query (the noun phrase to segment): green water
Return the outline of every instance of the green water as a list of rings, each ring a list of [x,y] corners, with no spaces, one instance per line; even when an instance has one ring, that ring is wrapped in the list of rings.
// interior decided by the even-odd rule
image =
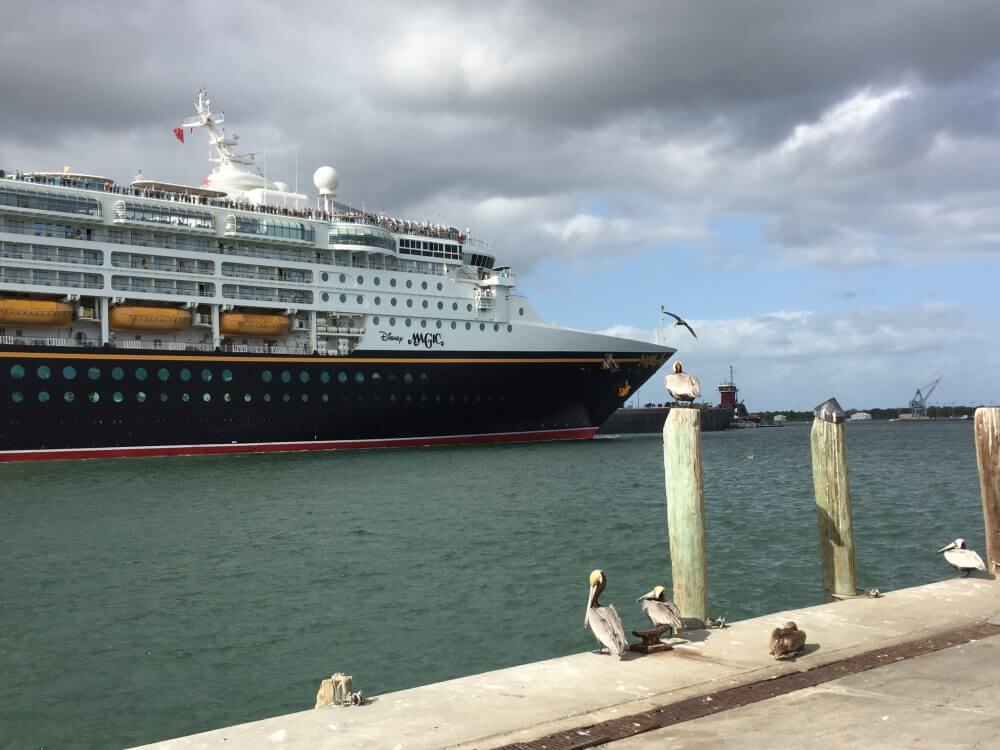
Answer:
[[[659,582],[669,585],[660,439],[656,435],[564,444],[1,465],[3,516],[0,541],[0,747],[122,747],[312,707],[319,681],[336,671],[352,673],[357,687],[373,694],[594,648],[582,622],[589,570],[602,566],[610,578],[604,600],[617,605],[628,629],[643,622],[633,599]],[[710,569],[710,613],[736,619],[819,602],[821,589],[806,426],[705,434],[704,461]],[[848,443],[860,585],[886,590],[947,578],[953,573],[933,551],[959,535],[981,551],[984,537],[970,422],[850,424]]]

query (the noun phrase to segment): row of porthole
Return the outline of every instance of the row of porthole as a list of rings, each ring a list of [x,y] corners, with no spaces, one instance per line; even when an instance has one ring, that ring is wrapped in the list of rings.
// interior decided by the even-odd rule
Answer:
[[[268,384],[274,379],[274,374],[269,370],[264,370],[261,374],[261,379]],[[284,383],[290,383],[293,379],[290,371],[285,370],[280,373],[280,380]],[[326,371],[322,371],[318,377],[323,384],[331,382],[332,374]],[[347,372],[340,371],[337,375],[337,382],[345,385],[349,379]],[[299,382],[306,383],[310,382],[310,373],[302,370],[299,374]],[[383,378],[379,372],[374,372],[370,375],[370,379],[373,384],[379,384]],[[354,375],[354,381],[359,384],[365,383],[365,374],[357,371]],[[414,376],[410,373],[405,373],[401,381],[408,385],[414,382]],[[391,373],[387,375],[388,382],[392,384],[399,382],[396,374]],[[421,373],[418,380],[423,384],[427,384],[429,380],[427,373]]]
[[[341,303],[348,303],[348,295],[344,293],[340,293],[338,298]],[[383,300],[380,296],[376,296],[372,299],[372,303],[377,306],[381,305]],[[364,295],[356,295],[355,302],[359,305],[364,305]],[[405,306],[411,309],[414,305],[414,300],[408,297],[405,301]],[[400,301],[395,297],[389,298],[389,304],[394,307],[398,305]],[[322,301],[327,302],[330,300],[330,294],[324,291],[321,295]],[[425,299],[420,302],[423,309],[429,309],[429,301]],[[444,301],[437,301],[436,306],[439,311],[444,310]],[[459,311],[459,303],[453,302],[451,307],[453,311]],[[466,305],[466,311],[471,313],[472,307],[471,303]]]
[[[39,379],[48,380],[52,375],[52,369],[46,365],[39,365],[34,372]],[[10,376],[15,379],[23,379],[28,372],[22,365],[12,365],[10,369]],[[77,369],[70,365],[62,368],[61,373],[64,380],[71,381],[77,377]],[[123,367],[113,367],[109,373],[114,380],[120,381],[125,378],[126,372]],[[88,379],[96,381],[103,375],[99,367],[91,367],[86,370]],[[138,367],[133,370],[133,374],[136,380],[145,381],[149,375],[146,368]],[[214,376],[213,371],[205,367],[200,373],[201,379],[205,382],[210,382]],[[166,368],[160,368],[156,374],[160,381],[166,382],[170,377],[170,371]],[[179,376],[182,381],[190,381],[193,373],[187,368],[182,368],[179,372]],[[231,370],[225,368],[221,373],[222,381],[229,382],[233,381],[233,374]]]
[[[327,282],[331,276],[328,272],[322,272],[320,276],[322,281]],[[339,274],[339,283],[347,283],[347,274]],[[382,283],[380,277],[377,276],[372,278],[374,286],[378,286]],[[358,274],[356,281],[358,285],[364,285],[364,276]],[[409,279],[405,281],[405,288],[409,289],[413,288],[413,281]],[[398,281],[394,278],[389,278],[389,286],[395,288]],[[428,281],[422,281],[420,287],[424,290],[428,290]],[[437,281],[436,288],[439,292],[443,290],[443,284]]]
[[[394,317],[389,317],[387,323],[391,326],[397,326],[397,319]],[[428,319],[420,319],[419,323],[421,328],[428,327]],[[375,326],[380,325],[381,320],[379,316],[374,316],[372,322]],[[439,329],[443,328],[443,320],[435,320],[435,327]],[[406,318],[403,322],[406,327],[412,327],[412,319]],[[493,323],[493,332],[499,332],[502,324]],[[452,330],[458,329],[458,321],[451,321],[450,326]],[[479,323],[479,331],[486,331],[486,323]],[[465,322],[465,330],[471,330],[472,326],[472,322]],[[509,323],[506,327],[507,333],[512,332],[513,328]]]
[[[20,391],[12,391],[11,398],[15,404],[24,403],[25,395]],[[99,392],[94,391],[87,394],[87,401],[95,404],[100,402],[101,397]],[[74,403],[77,395],[72,391],[65,391],[62,399],[67,403]],[[41,403],[48,403],[52,396],[46,391],[40,391],[36,396]],[[125,402],[125,395],[117,390],[111,397],[112,401],[119,404]],[[139,403],[145,403],[148,399],[146,392],[137,392],[134,399]],[[229,392],[222,394],[222,400],[227,403],[237,400]],[[207,403],[212,400],[212,394],[205,391],[202,395],[202,401]],[[192,400],[191,394],[181,393],[181,401],[186,403]],[[158,401],[166,403],[169,399],[168,394],[161,392]],[[243,401],[249,403],[254,399],[250,393],[243,393]],[[396,402],[398,398],[397,394],[391,392],[387,397],[390,402]],[[420,394],[417,398],[424,403],[429,401],[428,394]],[[281,400],[287,403],[291,401],[291,395],[284,392]],[[433,401],[440,403],[444,401],[442,394],[436,394]],[[300,400],[304,403],[309,401],[309,394],[300,394]],[[271,394],[263,394],[262,400],[267,403],[271,401]],[[413,399],[412,394],[406,393],[403,400],[410,403]],[[320,397],[323,402],[329,402],[330,395],[325,393]],[[458,399],[452,394],[448,396],[449,403],[455,403]],[[469,402],[470,396],[466,394],[461,397],[463,403]],[[481,396],[470,397],[478,404],[481,400]],[[376,393],[372,398],[378,402],[382,398]],[[347,397],[341,393],[341,401],[346,402]],[[487,401],[492,402],[494,396],[488,396]],[[358,400],[364,400],[360,395]]]

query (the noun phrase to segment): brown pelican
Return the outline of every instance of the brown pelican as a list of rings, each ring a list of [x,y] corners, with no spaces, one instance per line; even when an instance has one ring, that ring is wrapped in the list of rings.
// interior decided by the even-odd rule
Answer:
[[[597,599],[606,587],[607,579],[603,571],[598,569],[591,572],[589,579],[590,586],[584,622],[585,627],[589,627],[601,645],[607,648],[610,653],[620,658],[629,648],[620,618],[614,607],[610,605],[602,606]]]
[[[677,606],[666,597],[666,589],[661,585],[656,585],[651,591],[637,599],[646,615],[654,626],[669,626],[674,633],[682,627],[681,612]]]
[[[674,372],[666,376],[665,385],[667,390],[676,401],[689,403],[700,396],[700,381],[696,376],[683,372],[681,361],[675,361],[674,366]]]
[[[775,628],[772,632],[770,638],[770,653],[777,659],[800,652],[805,647],[806,637],[805,631],[799,630],[794,622],[786,622],[783,628]]]
[[[978,553],[968,548],[965,539],[959,538],[937,551],[937,553],[944,553],[945,560],[958,572],[964,572],[964,577],[968,577],[972,570],[986,571],[986,566]]]

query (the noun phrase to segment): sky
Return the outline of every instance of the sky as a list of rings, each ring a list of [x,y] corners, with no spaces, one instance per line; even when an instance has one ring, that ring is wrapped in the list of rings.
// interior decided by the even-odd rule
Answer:
[[[247,150],[262,150],[269,175],[311,193],[312,170],[329,163],[340,172],[340,200],[406,218],[452,224],[486,237],[545,319],[559,325],[654,340],[661,304],[692,322],[699,339],[673,327],[664,333],[687,370],[700,375],[708,399],[731,364],[750,410],[806,409],[834,395],[848,408],[905,406],[915,389],[943,375],[932,404],[1000,403],[1000,8],[997,2],[617,2],[251,2],[54,2],[17,4],[0,28],[0,169],[71,169],[128,181],[141,168],[145,177],[199,184],[211,166],[203,133],[180,145],[170,131],[192,112],[196,90],[203,85]],[[666,399],[658,376],[637,393],[641,402]]]

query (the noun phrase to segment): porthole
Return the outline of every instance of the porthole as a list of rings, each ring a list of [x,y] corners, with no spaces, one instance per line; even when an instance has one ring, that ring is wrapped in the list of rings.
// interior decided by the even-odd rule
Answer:
[[[371,379],[373,383],[379,383],[381,380],[381,376],[378,372],[374,372],[371,376]]]
[[[484,323],[480,323],[479,326],[480,331],[484,331],[485,329],[485,325]]]
[[[301,396],[301,400],[303,403],[307,402],[309,398],[308,395],[308,394],[303,393]]]
[[[92,403],[98,403],[100,399],[100,396],[98,392],[90,392],[88,396],[88,400]]]
[[[413,382],[413,378],[412,374],[408,373],[405,373],[404,376],[403,380],[405,384],[412,384]]]
[[[326,291],[321,294],[322,301],[326,302],[329,301],[329,295]]]
[[[65,366],[62,371],[62,375],[64,379],[69,380],[75,379],[76,375],[76,371],[75,367],[71,366]]]
[[[287,403],[288,402],[290,401],[290,394],[286,393],[282,395],[282,397],[283,401]]]
[[[373,301],[375,305],[380,305],[381,303],[381,298],[378,296],[376,296]]]
[[[519,309],[519,315],[522,316],[524,315],[524,308],[522,307],[520,308]]]
[[[303,383],[308,383],[310,378],[310,376],[308,372],[303,370],[300,374],[300,381]]]
[[[493,326],[494,333],[499,331],[499,324],[495,323]]]
[[[412,288],[412,280],[407,279],[405,285],[407,289]]]
[[[169,378],[169,371],[165,368],[160,368],[158,371],[158,377],[160,381],[166,382]]]
[[[75,393],[72,391],[66,391],[64,394],[64,401],[67,403],[73,403],[75,400]]]
[[[281,378],[282,382],[287,383],[291,382],[291,373],[288,371],[282,371]]]
[[[450,325],[453,330],[457,328],[457,324],[456,321],[452,321]]]
[[[121,381],[124,377],[124,372],[123,368],[119,367],[115,367],[112,371],[112,375],[113,379],[117,381]]]
[[[210,402],[211,398],[211,394],[207,392],[203,392],[203,401],[206,402]]]
[[[339,301],[342,303],[346,303],[347,298],[346,294],[340,294],[339,297]]]
[[[420,376],[420,381],[423,385],[424,384],[428,383],[429,381],[428,375],[425,373],[421,373]]]
[[[397,298],[394,297],[390,299],[390,305],[392,306],[396,306],[397,304]]]
[[[347,382],[347,375],[345,372],[342,372],[338,373],[338,381],[341,385]]]
[[[374,276],[373,282],[375,286],[379,286],[380,284],[380,278],[376,276],[375,278]]]
[[[421,288],[424,290],[428,289],[428,285],[426,281],[423,281],[421,284]]]
[[[425,319],[421,319],[420,324],[420,325],[422,328],[426,328],[427,326],[427,320]]]
[[[508,324],[507,327],[507,331],[508,333],[512,332],[512,325]]]
[[[144,368],[140,367],[135,369],[135,375],[136,379],[140,381],[144,381],[147,376],[147,372]]]
[[[443,324],[441,320],[437,320],[436,322],[436,326],[438,329],[442,328],[442,326]]]
[[[408,317],[405,321],[405,326],[407,327],[411,327],[412,323],[412,320],[409,318]]]
[[[222,377],[225,382],[231,382],[233,378],[233,374],[231,370],[225,369],[222,374]]]
[[[364,382],[365,378],[363,373],[358,371],[355,375],[355,382],[359,384],[365,383]]]
[[[442,398],[440,394],[436,394],[435,397],[435,401],[439,403],[441,402]]]
[[[329,395],[325,393],[323,394],[322,395],[322,401],[324,402],[328,402],[329,398]]]
[[[326,271],[321,273],[321,278],[324,282],[329,280],[329,275]]]
[[[99,379],[100,375],[100,370],[96,367],[90,367],[88,370],[88,376],[91,380],[95,380]]]
[[[361,295],[357,295],[356,300],[357,304],[361,305],[364,301],[364,297]]]
[[[249,393],[245,393],[243,397],[244,401],[248,403],[252,401],[252,395]]]
[[[14,403],[22,403],[24,399],[23,393],[20,391],[13,391],[11,394],[11,398]]]
[[[321,382],[325,384],[330,382],[331,377],[328,371],[321,371],[320,378]]]
[[[181,380],[186,382],[191,380],[191,374],[190,370],[186,368],[182,368],[180,372],[180,376]]]
[[[373,319],[373,324],[377,326],[378,325],[380,324],[380,319],[378,316],[374,316]]]
[[[201,371],[201,377],[204,382],[210,382],[213,376],[212,371],[206,368]]]
[[[470,322],[466,322],[465,325],[466,330],[471,330],[471,324]]]
[[[388,381],[394,385],[397,381],[397,377],[394,373],[390,373],[387,377]]]
[[[24,377],[25,371],[24,367],[20,365],[11,366],[10,371],[11,376],[16,379],[20,379]]]
[[[440,282],[439,281],[436,285],[436,287],[438,291],[442,291],[443,289],[443,284]]]
[[[423,307],[421,308],[427,309],[428,307],[428,302],[425,298],[425,300],[422,300],[421,306]]]
[[[389,401],[395,403],[397,399],[397,398],[396,394],[392,393],[393,394],[389,394]]]
[[[391,278],[389,282],[390,286],[394,288],[397,284],[397,280],[395,278]]]
[[[389,325],[391,326],[395,326],[396,324],[396,320],[394,317],[390,317],[389,320]]]
[[[146,401],[146,394],[143,392],[138,392],[136,395],[136,400],[140,403],[142,403]]]
[[[407,299],[406,301],[406,305],[408,308],[412,308],[413,306],[413,300],[411,299]]]
[[[341,274],[340,273],[339,278],[340,283],[345,283],[347,278],[345,274]]]
[[[186,392],[182,394],[182,401],[185,402],[189,402],[190,400],[190,395]]]
[[[51,375],[50,367],[43,365],[37,367],[36,374],[41,379],[48,379]]]
[[[472,306],[471,304],[467,304],[466,306],[467,312],[471,312],[472,310]]]
[[[264,394],[263,399],[265,402],[269,402],[271,401],[271,397],[270,394]]]
[[[458,309],[458,303],[453,301],[452,306],[453,311],[457,311]]]
[[[264,370],[262,373],[262,380],[269,383],[272,379],[272,373],[268,370]]]
[[[443,310],[443,307],[444,305],[442,301],[438,301],[437,304],[437,309],[439,310]]]
[[[164,403],[168,401],[168,394],[162,391],[159,395],[159,400]]]
[[[231,402],[232,398],[230,393],[226,392],[223,397],[225,402]]]
[[[120,392],[114,392],[113,397],[114,402],[117,403],[121,403],[124,399],[124,395]]]
[[[361,286],[364,282],[364,278],[362,275],[358,275],[360,276],[357,276],[357,284]]]

